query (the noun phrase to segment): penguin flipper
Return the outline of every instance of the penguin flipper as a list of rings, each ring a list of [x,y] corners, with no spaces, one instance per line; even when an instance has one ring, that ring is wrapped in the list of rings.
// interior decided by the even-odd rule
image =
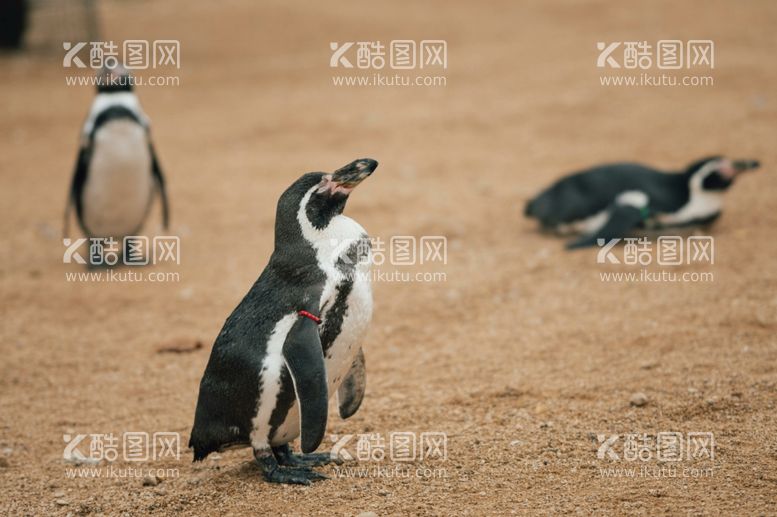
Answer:
[[[80,198],[86,181],[89,157],[87,148],[82,145],[79,150],[68,196],[65,209],[63,225],[63,239],[69,234],[69,223],[71,208],[75,205],[78,218],[81,219],[82,214]]]
[[[342,419],[346,419],[356,413],[364,397],[366,386],[366,379],[365,360],[363,351],[361,347],[349,371],[338,389],[338,405],[339,413]]]
[[[300,317],[290,330],[283,346],[283,356],[293,381],[296,397],[300,408],[301,448],[304,453],[312,452],[319,446],[325,434],[328,412],[328,392],[327,377],[322,346],[320,340],[317,324],[305,317]]]
[[[604,225],[595,232],[584,235],[577,239],[567,243],[566,248],[571,250],[596,245],[599,239],[608,240],[623,237],[645,220],[647,214],[648,196],[639,191],[631,191],[620,194],[609,211],[608,218]]]
[[[160,195],[162,207],[162,216],[164,229],[168,229],[169,223],[169,206],[164,177],[155,152],[153,145],[149,144],[149,147],[152,160],[152,174],[156,182]]]

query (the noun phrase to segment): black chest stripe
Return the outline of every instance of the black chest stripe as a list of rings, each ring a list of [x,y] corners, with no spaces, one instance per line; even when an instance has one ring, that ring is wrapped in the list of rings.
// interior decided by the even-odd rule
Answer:
[[[343,322],[348,309],[348,305],[347,300],[353,288],[353,280],[349,278],[341,283],[337,287],[337,293],[334,303],[327,313],[321,332],[321,341],[323,350],[325,357],[329,357],[327,353],[342,329]]]

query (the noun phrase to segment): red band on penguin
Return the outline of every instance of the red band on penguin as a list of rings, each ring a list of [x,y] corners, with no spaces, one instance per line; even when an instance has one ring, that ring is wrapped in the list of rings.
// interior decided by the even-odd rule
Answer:
[[[311,320],[317,324],[321,324],[321,319],[313,314],[307,311],[303,310],[299,310],[298,315],[305,317]]]

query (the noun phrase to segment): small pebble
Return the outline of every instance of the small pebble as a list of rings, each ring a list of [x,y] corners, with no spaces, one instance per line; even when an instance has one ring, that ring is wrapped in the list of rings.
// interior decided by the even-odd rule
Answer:
[[[640,392],[636,392],[631,396],[630,401],[630,405],[637,407],[641,407],[645,406],[648,402],[648,397],[644,393]]]
[[[357,517],[378,517],[378,516],[375,512],[369,511],[365,512],[363,512],[358,514]]]
[[[142,485],[145,486],[155,486],[159,484],[160,483],[160,479],[158,477],[154,476],[146,476],[143,478]]]

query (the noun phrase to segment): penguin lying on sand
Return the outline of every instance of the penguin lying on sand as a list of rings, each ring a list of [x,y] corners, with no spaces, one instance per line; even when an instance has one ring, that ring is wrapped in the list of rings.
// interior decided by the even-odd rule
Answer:
[[[103,72],[98,78],[97,94],[83,128],[80,147],[66,206],[64,232],[67,236],[70,208],[75,205],[77,219],[84,234],[91,238],[113,238],[120,242],[124,237],[136,235],[142,228],[156,190],[161,195],[163,226],[168,227],[169,211],[164,178],[150,138],[149,121],[132,90],[131,77],[121,69]]]
[[[525,208],[525,215],[539,220],[543,229],[557,232],[562,235],[581,234],[579,238],[568,243],[566,247],[570,249],[596,245],[598,238],[607,240],[624,236],[636,229],[658,229],[709,224],[716,220],[722,209],[723,195],[741,172],[760,167],[756,160],[731,160],[717,156],[702,159],[690,164],[683,172],[668,173],[637,163],[618,163],[599,166],[570,175],[560,180],[528,202]]]
[[[369,274],[370,252],[368,236],[359,224],[342,213],[351,191],[375,170],[378,163],[371,159],[359,159],[332,173],[307,173],[297,180],[281,195],[277,205],[275,228],[275,249],[262,274],[227,320],[216,340],[202,379],[189,446],[193,448],[195,462],[204,459],[209,453],[233,446],[250,446],[264,476],[269,482],[307,484],[327,477],[309,468],[330,462],[329,454],[292,454],[289,443],[301,435],[302,453],[311,453],[320,445],[326,429],[329,394],[337,392],[340,416],[347,419],[359,408],[365,391],[365,363],[361,345],[372,315],[372,298]]]

